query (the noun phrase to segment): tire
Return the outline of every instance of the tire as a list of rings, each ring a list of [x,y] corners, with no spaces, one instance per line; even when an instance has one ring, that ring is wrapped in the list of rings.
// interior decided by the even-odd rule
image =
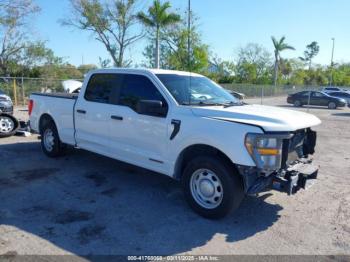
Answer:
[[[336,109],[337,107],[336,103],[334,102],[329,102],[328,104],[328,108],[331,109]]]
[[[294,102],[294,106],[297,107],[301,107],[302,105],[301,101],[299,100],[295,100]]]
[[[56,126],[53,121],[49,121],[47,122],[46,122],[41,131],[41,147],[43,152],[49,157],[53,158],[58,157],[64,155],[65,150],[65,146],[64,145],[60,140]]]
[[[213,219],[219,219],[224,217],[234,210],[238,208],[244,197],[243,185],[239,176],[229,164],[228,164],[222,159],[216,156],[199,156],[190,161],[185,168],[182,177],[182,185],[185,195],[185,197],[190,207],[198,214],[206,218]],[[202,198],[204,197],[209,197],[206,199]],[[210,201],[206,200],[210,198]]]
[[[10,115],[6,114],[1,114],[0,112],[0,138],[3,138],[13,136],[16,132],[19,126],[17,119]]]

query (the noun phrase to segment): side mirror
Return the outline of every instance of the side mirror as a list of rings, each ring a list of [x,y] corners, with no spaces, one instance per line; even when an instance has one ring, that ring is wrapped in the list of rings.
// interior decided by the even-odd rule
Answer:
[[[137,112],[140,114],[153,116],[160,117],[165,117],[167,113],[168,110],[167,107],[163,107],[163,103],[162,101],[154,100],[140,100],[137,105]]]

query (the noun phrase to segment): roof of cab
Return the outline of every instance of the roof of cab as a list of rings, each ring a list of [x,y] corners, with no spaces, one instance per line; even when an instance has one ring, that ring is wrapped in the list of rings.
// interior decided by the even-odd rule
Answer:
[[[202,76],[200,75],[195,73],[182,71],[169,70],[157,69],[135,68],[137,69],[127,68],[108,68],[106,69],[101,69],[93,70],[90,72],[91,74],[98,73],[110,72],[121,73],[150,73],[148,72],[155,74],[171,74],[175,75],[192,76]]]

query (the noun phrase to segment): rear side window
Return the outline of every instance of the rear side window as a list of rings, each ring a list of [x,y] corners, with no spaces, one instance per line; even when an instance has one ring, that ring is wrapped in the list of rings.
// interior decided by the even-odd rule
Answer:
[[[307,95],[307,98],[310,94],[310,92],[306,92],[308,91],[300,93],[300,95],[306,97]]]
[[[101,103],[113,103],[113,97],[117,97],[115,95],[118,90],[120,86],[121,81],[121,77],[119,75],[115,74],[96,74],[92,76],[91,75],[85,94],[85,99],[89,101]]]
[[[164,107],[167,107],[166,101],[162,95],[156,87],[151,81],[151,80],[144,76],[140,75],[134,75],[128,74],[130,75],[124,75],[124,79],[122,88],[120,93],[119,100],[119,105],[127,106],[131,108],[136,112],[137,105],[140,100],[155,100],[162,101]]]

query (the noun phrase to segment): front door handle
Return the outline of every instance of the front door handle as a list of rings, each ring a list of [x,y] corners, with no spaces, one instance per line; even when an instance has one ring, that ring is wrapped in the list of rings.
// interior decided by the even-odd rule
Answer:
[[[111,118],[111,119],[121,121],[123,121],[123,117],[119,116],[112,115]]]
[[[84,110],[77,110],[77,113],[84,114],[88,113]]]

